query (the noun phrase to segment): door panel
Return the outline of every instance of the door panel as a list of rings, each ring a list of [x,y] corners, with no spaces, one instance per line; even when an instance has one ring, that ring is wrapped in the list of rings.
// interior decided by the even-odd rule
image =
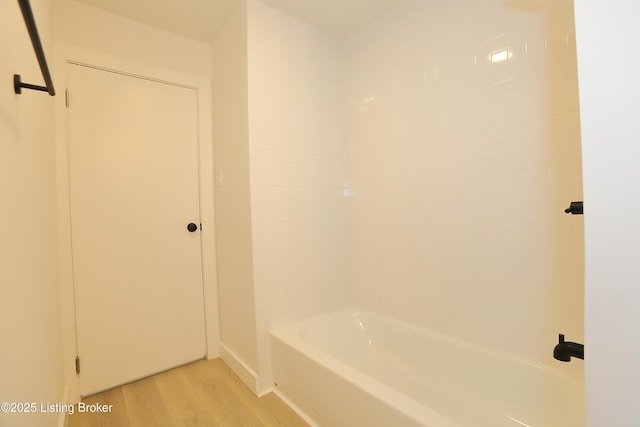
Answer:
[[[69,64],[69,82],[70,104],[68,111],[70,196],[71,225],[78,350],[81,364],[80,387],[83,395],[107,389],[203,357],[205,353],[205,342],[200,233],[186,230],[189,223],[199,224],[197,93],[192,89],[87,67]]]

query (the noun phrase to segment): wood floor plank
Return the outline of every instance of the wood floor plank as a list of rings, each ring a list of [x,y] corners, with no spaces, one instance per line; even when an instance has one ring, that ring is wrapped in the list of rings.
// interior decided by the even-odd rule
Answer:
[[[278,420],[273,414],[270,408],[267,406],[248,389],[244,384],[237,381],[232,377],[233,373],[230,372],[230,375],[222,377],[222,380],[239,401],[239,404],[241,404],[254,414],[260,421],[261,425],[268,427],[277,427],[281,425]]]
[[[150,377],[122,386],[130,422],[134,426],[146,426],[169,427],[173,426],[169,411],[159,392],[153,377]]]
[[[245,427],[310,427],[299,416],[272,393],[260,398],[256,397],[227,366],[221,359],[197,361],[160,374],[101,393],[84,398],[82,402],[113,405],[110,413],[75,413],[69,417],[68,427]]]
[[[189,368],[187,373],[190,377],[196,389],[200,395],[208,397],[207,404],[211,407],[222,426],[227,426],[250,427],[263,425],[257,416],[242,403],[229,385],[224,379],[229,376],[228,372],[225,370],[226,366],[220,359],[209,364],[192,364]]]
[[[77,412],[73,415],[69,417],[68,427],[132,427],[130,423],[126,408],[126,405],[121,386],[86,398],[81,401],[88,405],[95,404],[106,405],[110,406],[110,411],[99,414],[88,412]]]
[[[210,407],[204,404],[193,388],[182,367],[162,373],[158,375],[154,378],[156,384],[166,406],[171,408],[170,413],[174,425],[188,427],[219,427],[220,425]]]

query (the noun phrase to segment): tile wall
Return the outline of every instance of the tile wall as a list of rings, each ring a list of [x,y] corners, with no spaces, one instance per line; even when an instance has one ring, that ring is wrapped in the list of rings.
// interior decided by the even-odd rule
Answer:
[[[249,1],[248,6],[248,65],[250,162],[254,284],[261,380],[265,388],[271,385],[265,373],[269,372],[268,330],[311,316],[351,304],[351,289],[348,279],[349,236],[347,206],[343,188],[347,172],[346,120],[343,109],[344,85],[344,45],[339,39],[306,23],[256,1]]]
[[[268,331],[281,325],[350,304],[393,316],[541,362],[556,363],[550,356],[559,332],[580,343],[583,338],[583,218],[563,214],[570,201],[582,199],[580,145],[575,42],[571,0],[465,0],[434,2],[409,0],[343,40],[254,0],[247,3],[248,122],[253,272],[259,371],[263,388],[269,386]],[[581,377],[581,365],[573,364],[566,370]]]
[[[583,286],[584,274],[582,217],[570,217],[563,212],[571,200],[582,200],[580,145],[575,42],[571,1],[484,0],[480,1],[428,2],[416,0],[407,2],[353,36],[347,43],[347,97],[349,168],[352,195],[350,215],[352,282],[356,304],[533,359],[553,363],[551,352],[560,331],[580,343],[583,338]]]

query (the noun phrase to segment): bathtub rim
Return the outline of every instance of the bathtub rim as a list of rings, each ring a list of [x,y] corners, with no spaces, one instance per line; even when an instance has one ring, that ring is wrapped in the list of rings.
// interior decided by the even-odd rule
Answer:
[[[345,306],[345,307],[316,315],[275,328],[268,332],[283,341],[286,337],[293,337],[295,341],[315,349],[315,346],[302,338],[299,333],[306,324],[334,315],[346,314],[351,315],[365,315],[391,322],[414,332],[422,333],[435,338],[452,344],[475,349],[500,359],[517,364],[525,365],[533,368],[546,370],[571,383],[584,386],[584,382],[577,379],[554,365],[525,358],[516,354],[503,351],[487,346],[471,342],[460,337],[430,329],[387,315],[374,312],[355,306]],[[329,355],[332,359],[347,365],[336,357]],[[328,354],[322,351],[315,350],[321,353]]]

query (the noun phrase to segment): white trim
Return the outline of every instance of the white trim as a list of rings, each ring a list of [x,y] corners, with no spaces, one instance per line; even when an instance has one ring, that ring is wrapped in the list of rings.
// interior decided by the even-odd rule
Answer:
[[[67,411],[62,411],[59,413],[57,427],[66,427],[68,424],[68,419],[69,415]],[[65,386],[63,391],[62,398],[59,402],[65,405],[69,404],[69,387]]]
[[[320,425],[304,411],[302,410],[300,406],[290,399],[276,388],[267,391],[272,392],[286,404],[290,408],[308,424],[312,427],[320,427]]]
[[[255,395],[258,395],[258,391],[259,379],[257,374],[239,357],[224,344],[220,342],[221,358],[229,367],[241,380]]]
[[[70,232],[67,118],[64,92],[67,86],[67,63],[71,62],[194,88],[198,95],[198,119],[200,183],[200,205],[202,228],[202,264],[207,358],[212,359],[220,356],[219,342],[220,338],[219,325],[214,213],[213,158],[212,90],[210,80],[160,67],[108,55],[60,43],[54,43],[54,65],[53,70],[58,92],[63,95],[55,97],[55,137],[56,141],[59,251],[62,318],[66,393],[70,404],[80,401],[80,392],[78,379],[75,373],[75,360],[77,349]],[[73,104],[73,93],[70,100]]]

